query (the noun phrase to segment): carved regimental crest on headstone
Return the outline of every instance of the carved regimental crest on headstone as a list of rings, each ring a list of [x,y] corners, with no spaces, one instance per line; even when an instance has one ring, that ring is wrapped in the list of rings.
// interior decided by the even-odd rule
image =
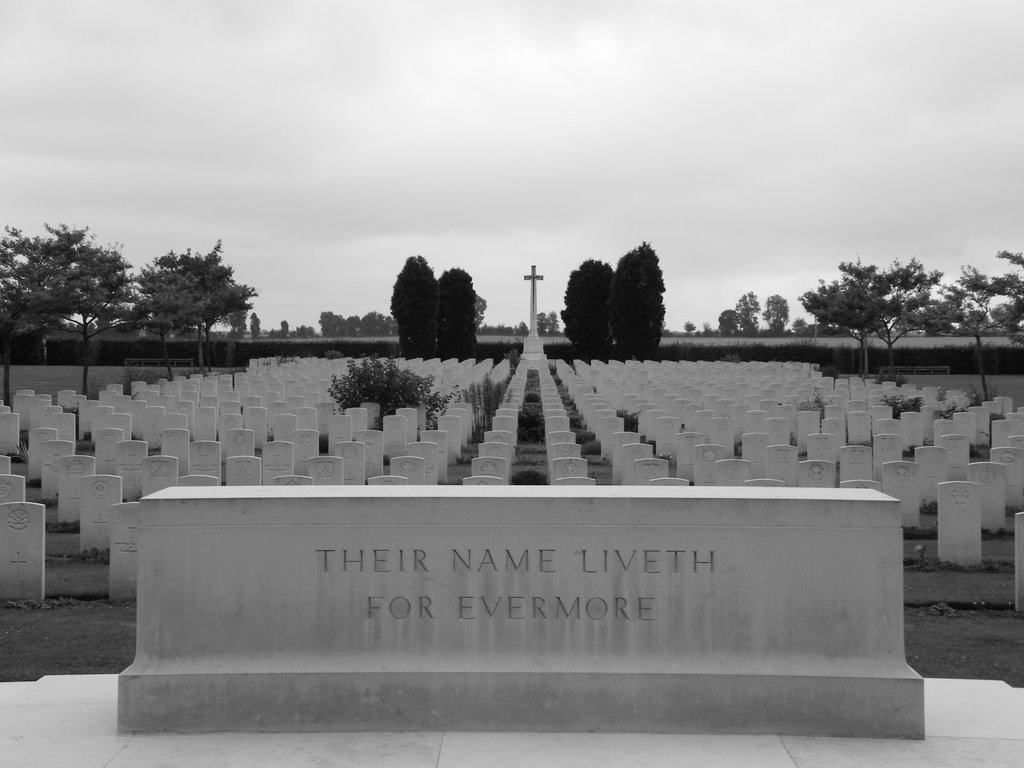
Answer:
[[[16,509],[10,512],[7,521],[10,528],[16,531],[24,530],[29,524],[29,515],[27,511],[23,509]]]

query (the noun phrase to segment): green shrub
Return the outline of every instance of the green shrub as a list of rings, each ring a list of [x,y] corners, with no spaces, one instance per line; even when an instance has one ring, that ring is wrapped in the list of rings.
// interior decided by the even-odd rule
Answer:
[[[898,419],[902,413],[909,412],[920,412],[923,402],[922,398],[917,396],[901,395],[893,395],[887,394],[882,396],[882,405],[888,405],[892,410],[893,418]]]
[[[436,429],[438,416],[448,404],[461,396],[457,388],[446,395],[432,391],[433,376],[420,376],[409,370],[399,368],[395,360],[388,358],[368,357],[353,362],[344,376],[334,377],[328,391],[341,410],[352,407],[357,407],[363,402],[375,402],[380,405],[381,415],[393,415],[397,408],[424,405],[426,412],[426,425],[428,429]]]
[[[623,419],[623,431],[628,432],[638,432],[639,412],[630,412],[623,410],[616,411],[617,416]]]
[[[540,443],[544,441],[545,437],[544,422],[543,415],[539,409],[530,407],[522,409],[519,414],[517,434],[517,440],[522,443]]]
[[[540,403],[541,399],[540,395],[536,392],[531,392],[526,393],[524,397],[524,403]]]
[[[510,479],[510,485],[547,485],[547,478],[546,474],[537,470],[522,470],[513,474]]]

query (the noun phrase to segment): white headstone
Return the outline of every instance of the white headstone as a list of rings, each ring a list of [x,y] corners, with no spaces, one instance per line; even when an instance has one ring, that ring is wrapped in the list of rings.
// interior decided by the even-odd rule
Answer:
[[[967,566],[980,564],[982,551],[981,538],[981,503],[979,490],[976,484],[964,481],[949,481],[938,484],[938,556],[941,561]]]
[[[13,600],[43,600],[45,596],[45,524],[46,510],[43,504],[18,501],[0,502],[0,601]]]
[[[110,510],[113,505],[122,503],[122,478],[117,475],[98,474],[84,477],[79,481],[80,497],[79,507],[80,513],[80,551],[87,551],[93,549],[107,549],[109,545]]]

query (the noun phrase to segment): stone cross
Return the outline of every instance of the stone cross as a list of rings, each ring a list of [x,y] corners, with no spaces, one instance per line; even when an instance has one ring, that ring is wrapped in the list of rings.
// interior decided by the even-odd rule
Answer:
[[[537,316],[536,281],[545,279],[541,276],[536,274],[536,267],[534,264],[531,268],[531,275],[524,275],[524,280],[531,280],[531,292],[530,315],[529,335],[534,338],[537,334],[536,320]]]
[[[23,559],[18,559],[22,557],[20,550],[15,553],[15,558],[9,562],[16,565],[16,580],[19,584],[21,582],[20,569],[20,565],[25,564],[27,565],[27,560]]]

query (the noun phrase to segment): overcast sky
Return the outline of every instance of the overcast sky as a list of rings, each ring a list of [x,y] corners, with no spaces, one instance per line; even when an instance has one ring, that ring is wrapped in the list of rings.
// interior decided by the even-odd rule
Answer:
[[[784,1],[425,0],[348,2],[189,2],[0,0],[0,223],[41,235],[44,223],[88,226],[102,243],[117,242],[136,267],[170,250],[209,250],[219,238],[237,279],[260,290],[254,307],[265,330],[286,321],[318,327],[319,313],[389,312],[393,282],[408,255],[424,255],[438,276],[452,266],[466,269],[489,306],[484,322],[513,324],[528,318],[530,264],[539,266],[539,310],[561,310],[568,273],[588,258],[612,263],[645,240],[656,249],[666,280],[667,326],[712,323],[746,291],[784,296],[798,317],[799,294],[837,276],[838,262],[857,259],[881,265],[914,257],[954,278],[965,263],[991,273],[1006,271],[997,250],[1024,251],[1024,2]]]

